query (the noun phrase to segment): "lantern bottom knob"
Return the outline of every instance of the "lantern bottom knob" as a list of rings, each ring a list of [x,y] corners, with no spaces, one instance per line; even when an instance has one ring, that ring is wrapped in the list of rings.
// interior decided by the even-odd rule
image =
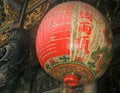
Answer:
[[[64,79],[64,83],[68,86],[73,87],[78,85],[78,77],[76,75],[72,74],[69,74],[65,76]]]

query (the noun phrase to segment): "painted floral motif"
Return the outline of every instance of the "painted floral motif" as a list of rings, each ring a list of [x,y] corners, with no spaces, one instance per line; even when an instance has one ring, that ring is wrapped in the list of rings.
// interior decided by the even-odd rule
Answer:
[[[99,73],[103,73],[103,70],[104,72],[107,68],[109,64],[112,57],[111,50],[110,52],[108,47],[103,47],[102,49],[98,48],[97,51],[93,52],[91,56],[94,61],[95,62],[88,62],[88,65],[92,68],[94,68],[95,65],[95,70],[97,75],[99,75]]]
[[[77,61],[75,65],[75,62],[71,63],[69,63],[59,64],[59,65],[54,67],[51,72],[51,73],[53,77],[59,79],[57,80],[61,80],[62,83],[65,75],[73,73],[74,74],[78,76],[79,78],[79,83],[82,84],[86,84],[92,82],[94,79],[94,73],[92,73],[92,71],[86,67],[82,65],[78,64],[77,65]]]

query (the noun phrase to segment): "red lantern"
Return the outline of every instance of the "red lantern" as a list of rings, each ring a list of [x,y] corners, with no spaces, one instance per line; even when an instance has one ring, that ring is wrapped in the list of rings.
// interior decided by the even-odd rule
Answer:
[[[39,61],[43,69],[54,78],[63,82],[69,86],[75,86],[79,84],[85,84],[90,83],[94,81],[103,75],[107,68],[111,60],[112,38],[111,30],[101,13],[91,6],[87,4],[82,2],[72,1],[73,2],[68,2],[60,4],[56,6],[48,12],[44,18],[43,19],[39,27],[36,39],[36,50]]]

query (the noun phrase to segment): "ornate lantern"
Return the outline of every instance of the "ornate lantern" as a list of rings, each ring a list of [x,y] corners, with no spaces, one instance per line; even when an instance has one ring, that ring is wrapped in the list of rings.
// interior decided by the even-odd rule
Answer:
[[[83,2],[71,1],[72,2],[68,2],[60,4],[56,6],[48,12],[44,18],[43,19],[40,25],[37,33],[36,42],[36,50],[39,61],[43,69],[54,78],[64,83],[69,86],[76,86],[79,84],[88,84],[102,76],[106,70],[111,60],[112,41],[112,37],[111,30],[109,26],[103,16],[93,7]]]

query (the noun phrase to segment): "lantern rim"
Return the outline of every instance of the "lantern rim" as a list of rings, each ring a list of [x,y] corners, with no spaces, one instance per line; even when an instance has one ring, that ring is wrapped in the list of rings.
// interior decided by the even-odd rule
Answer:
[[[64,78],[64,82],[67,86],[72,87],[79,85],[78,84],[78,76],[77,76],[73,74],[67,74]]]

